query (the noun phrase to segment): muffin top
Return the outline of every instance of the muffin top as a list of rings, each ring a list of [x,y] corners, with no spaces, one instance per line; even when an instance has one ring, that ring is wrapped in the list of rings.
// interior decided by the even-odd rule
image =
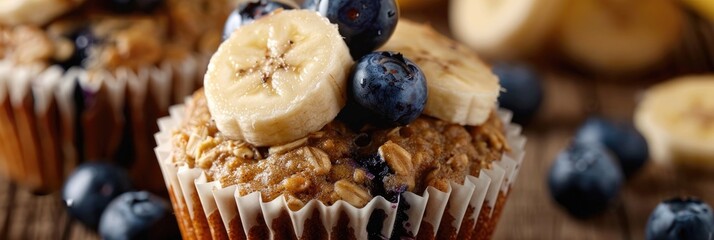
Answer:
[[[429,185],[445,192],[450,181],[462,183],[467,175],[478,176],[479,170],[490,167],[492,162],[499,159],[504,152],[509,150],[503,131],[503,124],[493,112],[485,123],[478,126],[462,126],[423,115],[407,126],[384,128],[364,127],[358,130],[353,130],[339,118],[329,123],[322,129],[294,142],[268,147],[257,147],[241,140],[232,140],[222,135],[212,119],[203,91],[199,90],[188,103],[184,120],[172,134],[173,164],[203,169],[210,181],[218,181],[224,186],[236,185],[239,193],[245,195],[254,192],[260,192],[265,202],[285,194],[291,209],[299,209],[309,201],[315,199],[329,205],[338,200],[344,200],[357,207],[362,207],[374,197],[382,196],[391,201],[396,201],[397,196],[404,191],[422,193]]]
[[[38,65],[45,66],[58,64],[66,68],[76,66],[88,69],[104,69],[111,70],[121,67],[136,69],[143,66],[153,66],[167,59],[182,59],[195,52],[212,53],[219,44],[223,24],[230,10],[229,1],[195,0],[156,0],[154,1],[126,1],[132,4],[113,3],[118,1],[77,1],[56,17],[42,21],[22,21],[24,15],[0,17],[0,59],[8,59],[18,65]]]

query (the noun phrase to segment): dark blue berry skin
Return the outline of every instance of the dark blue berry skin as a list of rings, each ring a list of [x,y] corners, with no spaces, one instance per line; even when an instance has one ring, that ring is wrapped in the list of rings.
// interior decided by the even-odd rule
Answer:
[[[238,5],[238,6],[229,16],[225,24],[222,38],[225,40],[239,27],[249,23],[278,9],[294,9],[298,7],[285,2],[268,0],[252,0]]]
[[[625,174],[628,178],[633,175],[646,163],[649,158],[649,152],[647,143],[644,137],[630,124],[618,123],[597,117],[591,117],[583,124],[576,134],[575,141],[586,142],[598,142],[606,147],[617,157],[622,168]]]
[[[420,68],[400,54],[393,52],[373,52],[359,59],[353,67],[349,80],[349,95],[354,102],[366,110],[366,114],[372,117],[377,125],[384,125],[395,126],[408,124],[415,120],[422,112],[427,100],[427,90],[426,79]]]
[[[385,161],[377,154],[371,154],[373,155],[363,156],[358,158],[357,164],[361,167],[366,170],[371,183],[370,192],[375,195],[383,196],[389,200],[394,202],[397,200],[387,195],[387,191],[384,185],[384,179],[388,174],[392,174],[391,170]]]
[[[623,176],[614,159],[603,146],[595,143],[587,144],[573,141],[572,145],[558,155],[550,170],[548,177],[548,184],[552,198],[574,216],[580,218],[587,218],[602,213],[617,195],[623,182]]]
[[[97,163],[85,163],[76,168],[72,174],[68,177],[62,190],[62,197],[67,206],[69,214],[91,228],[96,228],[100,219],[100,215],[109,203],[117,196],[132,189],[128,175],[121,169],[111,164],[95,162]]]
[[[498,63],[493,66],[493,71],[499,78],[499,82],[501,86],[505,91],[500,94],[498,100],[501,107],[511,110],[513,113],[513,121],[522,124],[528,122],[537,112],[541,105],[543,98],[543,90],[541,84],[541,76],[535,71],[528,66],[522,64],[508,63]]]
[[[353,59],[358,59],[364,55],[373,51],[381,46],[388,40],[395,30],[399,16],[398,8],[395,0],[308,0],[303,3],[303,9],[310,9],[318,12],[323,16],[327,17],[332,23],[337,24],[341,35],[345,38],[345,42],[349,47]]]
[[[417,239],[411,231],[408,231],[405,224],[409,222],[409,216],[407,212],[411,207],[409,203],[407,202],[405,198],[400,195],[398,208],[397,209],[396,216],[392,233],[390,239],[396,240],[401,239]]]
[[[93,34],[90,29],[86,28],[81,28],[69,36],[70,40],[74,43],[74,51],[71,57],[59,63],[63,68],[68,69],[75,66],[82,67],[85,59],[90,55],[89,51],[92,46],[98,41]]]
[[[711,207],[705,203],[697,199],[691,198],[676,198],[661,202],[653,211],[648,221],[646,228],[646,240],[676,240],[680,239],[703,240],[707,240],[714,239],[714,214]]]
[[[139,192],[128,192],[119,196],[111,202],[102,215],[99,227],[99,233],[103,239],[108,240],[151,239],[180,239],[180,235],[175,218],[172,213],[170,205],[161,198],[144,191]]]
[[[357,166],[363,169],[368,173],[367,175],[371,182],[370,191],[371,194],[381,196],[387,200],[393,202],[397,202],[401,194],[407,190],[407,186],[403,185],[392,187],[385,186],[384,181],[385,177],[394,174],[394,173],[385,161],[385,160],[381,158],[379,154],[369,154],[367,155],[355,157]]]

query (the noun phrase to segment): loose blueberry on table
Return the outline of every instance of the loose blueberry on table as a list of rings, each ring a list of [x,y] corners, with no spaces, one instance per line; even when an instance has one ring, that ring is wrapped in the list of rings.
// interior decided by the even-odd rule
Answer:
[[[576,134],[575,141],[586,142],[595,142],[606,146],[617,158],[626,176],[629,177],[638,171],[647,161],[649,157],[647,142],[641,134],[630,124],[625,124],[613,122],[599,117],[590,117],[581,127]]]
[[[239,4],[235,10],[231,12],[224,26],[223,36],[223,40],[227,39],[235,29],[271,13],[278,9],[295,9],[296,7],[284,1],[262,0],[252,0]]]
[[[328,18],[332,23],[337,24],[341,35],[345,38],[345,42],[349,46],[351,55],[354,59],[358,59],[368,53],[373,51],[383,45],[388,40],[395,30],[399,15],[397,4],[395,0],[308,0],[303,3],[303,8],[313,10]]]
[[[492,71],[499,77],[499,83],[505,91],[499,95],[498,100],[501,107],[511,110],[513,113],[513,121],[517,123],[524,123],[530,120],[536,113],[540,107],[543,97],[543,92],[541,84],[541,76],[527,65],[503,62],[495,64]]]
[[[714,238],[714,213],[710,206],[698,199],[692,198],[675,198],[661,202],[654,210],[648,221],[646,228],[646,239],[651,240],[670,240],[685,239],[708,240]]]
[[[151,239],[179,239],[180,235],[175,218],[171,212],[171,208],[169,204],[161,198],[144,191],[138,192],[128,192],[119,196],[111,202],[102,215],[99,227],[99,232],[102,238],[106,240]]]
[[[62,197],[67,207],[69,214],[87,226],[95,229],[100,219],[101,214],[109,203],[117,196],[132,189],[128,175],[122,169],[110,164],[97,162],[95,163],[85,163],[76,168],[72,174],[68,177],[62,190]]]
[[[623,176],[614,159],[603,146],[596,144],[587,144],[575,141],[572,145],[558,155],[550,170],[548,178],[548,184],[552,197],[572,215],[579,218],[586,218],[603,212],[617,195],[623,182]]]
[[[350,99],[366,111],[364,114],[372,117],[378,125],[396,126],[409,124],[417,118],[423,111],[427,98],[427,88],[425,76],[419,67],[399,53],[393,52],[373,52],[359,59],[354,65],[349,79],[348,88]]]

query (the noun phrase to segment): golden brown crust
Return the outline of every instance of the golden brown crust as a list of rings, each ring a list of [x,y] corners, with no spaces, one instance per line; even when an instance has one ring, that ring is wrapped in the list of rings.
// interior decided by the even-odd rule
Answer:
[[[445,191],[450,181],[462,183],[467,175],[476,175],[480,169],[489,168],[492,161],[500,159],[502,153],[509,150],[503,134],[503,126],[499,119],[493,115],[483,126],[466,127],[423,116],[407,126],[384,129],[364,129],[358,132],[353,131],[339,121],[335,121],[307,137],[285,145],[266,148],[258,148],[239,140],[231,140],[222,136],[211,119],[203,92],[199,90],[187,106],[187,115],[184,121],[172,136],[174,163],[204,170],[210,180],[220,181],[223,186],[237,185],[239,194],[244,195],[254,192],[261,192],[264,202],[285,194],[292,210],[300,209],[305,202],[315,199],[329,205],[338,200],[344,200],[360,208],[374,197],[392,191],[406,190],[421,193],[429,186]],[[389,167],[389,173],[384,175],[382,186],[377,186],[371,179],[375,177],[364,164],[368,157],[377,157]]]

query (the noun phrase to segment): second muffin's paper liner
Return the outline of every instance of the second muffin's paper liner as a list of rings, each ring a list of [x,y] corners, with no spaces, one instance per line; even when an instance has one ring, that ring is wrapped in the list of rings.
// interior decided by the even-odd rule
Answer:
[[[90,159],[115,159],[127,152],[126,141],[131,141],[135,151],[134,164],[144,165],[131,169],[133,177],[145,176],[159,170],[154,160],[152,134],[155,130],[155,119],[167,115],[169,106],[174,102],[180,102],[197,87],[196,79],[202,79],[199,56],[188,56],[182,59],[168,59],[156,66],[147,66],[136,71],[123,68],[112,71],[101,70],[89,72],[79,68],[62,69],[58,66],[18,66],[7,60],[0,60],[0,137],[4,140],[0,150],[0,173],[21,184],[34,190],[51,190],[58,189],[64,178],[80,161]],[[163,188],[159,181],[154,188]],[[76,100],[80,95],[83,101]],[[83,144],[78,145],[79,138]]]
[[[521,127],[510,122],[512,114],[505,110],[499,110],[498,115],[504,123],[506,139],[511,147],[511,151],[503,154],[502,158],[494,162],[491,169],[482,170],[478,176],[467,176],[463,184],[451,182],[448,191],[444,192],[429,186],[421,195],[406,191],[398,202],[392,203],[380,196],[374,197],[365,207],[357,208],[341,200],[328,207],[318,200],[309,201],[298,211],[290,210],[285,197],[278,197],[268,202],[263,201],[258,191],[241,197],[236,186],[223,186],[217,181],[207,182],[205,173],[199,169],[172,164],[171,140],[172,132],[185,118],[185,105],[177,105],[170,108],[170,116],[158,120],[160,132],[154,136],[158,144],[155,150],[164,178],[166,185],[169,190],[183,236],[187,239],[242,239],[250,235],[273,239],[278,238],[275,234],[285,234],[285,227],[292,227],[294,236],[301,239],[346,237],[333,235],[333,228],[339,228],[341,214],[347,215],[349,227],[357,239],[368,239],[367,225],[375,212],[383,212],[380,236],[389,237],[394,229],[399,201],[406,201],[410,207],[405,211],[409,218],[403,225],[405,232],[413,236],[425,236],[429,238],[448,236],[455,237],[465,232],[477,231],[477,219],[491,216],[500,196],[506,196],[517,176],[524,157],[525,137],[521,135]],[[322,223],[322,229],[315,227],[315,222]],[[319,221],[314,220],[315,216],[319,216]]]

